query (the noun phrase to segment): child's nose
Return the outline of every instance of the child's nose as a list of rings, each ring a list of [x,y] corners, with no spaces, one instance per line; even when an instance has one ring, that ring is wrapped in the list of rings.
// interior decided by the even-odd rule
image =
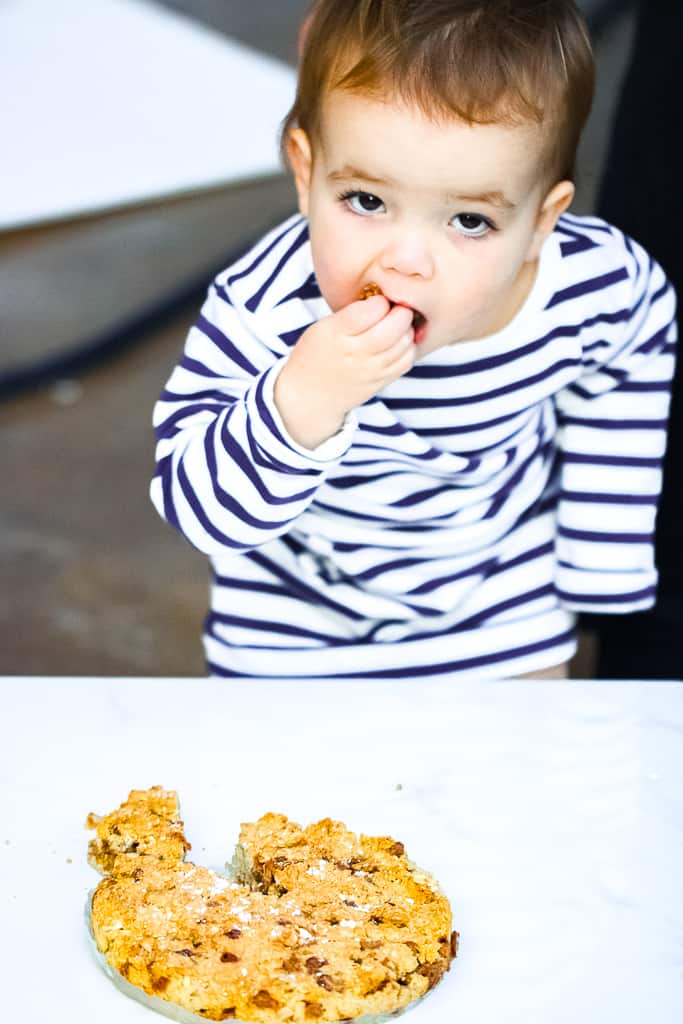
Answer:
[[[382,267],[385,271],[392,271],[407,276],[431,277],[434,269],[432,254],[426,240],[417,232],[402,232],[389,239],[384,248],[381,259]]]

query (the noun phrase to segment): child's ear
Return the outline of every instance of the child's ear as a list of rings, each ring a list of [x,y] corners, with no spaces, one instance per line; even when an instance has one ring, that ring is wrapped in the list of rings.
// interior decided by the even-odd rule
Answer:
[[[287,141],[287,154],[294,175],[300,211],[304,216],[308,216],[308,204],[312,167],[312,153],[310,143],[306,132],[299,128],[295,128],[290,131]]]
[[[569,206],[574,198],[575,187],[572,181],[562,180],[553,187],[543,201],[539,209],[534,236],[529,256],[530,261],[538,259],[543,244],[554,229],[559,217]]]

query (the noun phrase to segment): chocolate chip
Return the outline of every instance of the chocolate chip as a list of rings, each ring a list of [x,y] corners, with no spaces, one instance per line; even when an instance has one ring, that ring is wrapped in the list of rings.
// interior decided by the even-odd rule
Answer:
[[[259,1008],[277,1010],[280,1006],[279,1002],[273,998],[267,990],[260,990],[251,1000],[254,1005]]]
[[[334,991],[334,983],[332,978],[328,975],[322,974],[316,979],[318,985],[328,991]]]
[[[403,843],[399,842],[395,842],[389,849],[388,851],[391,855],[398,856],[402,856],[405,852],[405,848]]]
[[[240,961],[240,957],[232,953],[227,952],[222,953],[220,958],[222,963],[235,963]]]
[[[225,936],[232,939],[236,939],[240,937],[242,933],[239,928],[233,928],[223,933]]]
[[[196,955],[192,950],[188,949],[182,949],[174,951],[176,954],[185,956],[191,958]]]
[[[309,973],[314,973],[319,970],[329,962],[324,959],[320,959],[314,956],[311,956],[305,962],[306,968]]]
[[[422,965],[417,969],[417,973],[427,978],[428,982],[428,990],[434,987],[441,977],[444,971],[443,965],[439,963],[428,963]]]
[[[354,908],[355,908],[359,907],[357,903],[351,900],[344,900],[343,902],[346,906]]]
[[[459,934],[457,931],[453,931],[450,938],[450,944],[451,954],[453,958],[456,958],[457,956],[459,944]]]

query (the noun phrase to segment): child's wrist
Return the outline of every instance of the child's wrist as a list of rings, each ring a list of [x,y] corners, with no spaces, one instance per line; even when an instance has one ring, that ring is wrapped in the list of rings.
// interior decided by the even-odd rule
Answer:
[[[285,364],[275,380],[273,396],[276,408],[289,435],[297,444],[309,450],[314,450],[342,429],[347,413],[336,408],[329,395],[322,392],[319,387],[312,388],[301,382],[289,364]]]

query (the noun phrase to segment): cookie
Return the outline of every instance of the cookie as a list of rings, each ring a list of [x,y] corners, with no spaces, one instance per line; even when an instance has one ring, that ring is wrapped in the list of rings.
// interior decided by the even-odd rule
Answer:
[[[390,837],[356,836],[341,823],[326,819],[303,828],[282,814],[268,814],[242,827],[229,878],[185,860],[186,843],[175,794],[156,787],[147,791],[133,791],[119,810],[100,819],[90,814],[87,824],[98,833],[90,845],[90,862],[106,876],[92,895],[88,917],[93,937],[109,973],[132,994],[146,994],[148,1004],[180,1020],[234,1020],[259,1024],[385,1020],[418,1000],[442,978],[456,953],[457,937],[452,931],[450,904],[434,880],[409,862],[402,844]]]
[[[363,286],[358,294],[358,300],[365,300],[376,295],[383,295],[382,289],[375,282],[369,282]]]

